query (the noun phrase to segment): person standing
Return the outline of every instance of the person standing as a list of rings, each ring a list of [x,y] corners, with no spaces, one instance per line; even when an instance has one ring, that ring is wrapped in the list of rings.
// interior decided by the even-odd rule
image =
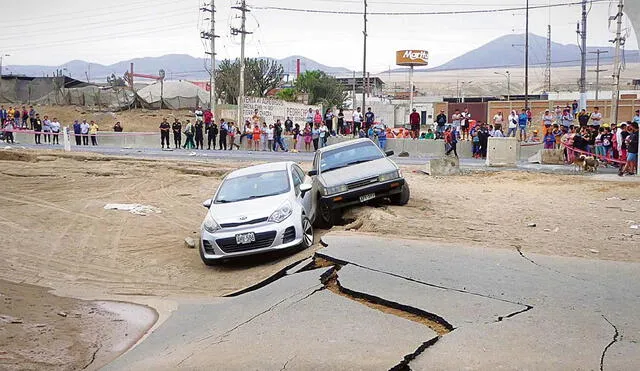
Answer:
[[[547,129],[550,129],[553,123],[554,119],[554,115],[547,109],[542,116],[542,120],[544,128],[546,133]]]
[[[315,116],[313,112],[312,108],[309,108],[305,119],[307,124],[308,123],[311,125],[313,125],[314,121],[314,116]]]
[[[114,126],[113,125],[113,130],[114,132],[118,132],[119,133],[123,131],[123,127],[121,126],[120,122],[116,122]]]
[[[165,147],[165,142],[168,150],[170,147],[170,140],[169,138],[171,127],[166,118],[165,117],[159,126],[161,137],[161,145],[163,150]],[[175,135],[174,133],[174,137],[175,139]]]
[[[0,125],[4,124],[7,119],[8,115],[8,113],[3,104],[0,107]]]
[[[277,120],[275,125],[274,128],[274,140],[273,149],[276,153],[279,145],[283,151],[287,151],[286,150],[282,142],[282,138],[283,130],[280,120]]]
[[[34,118],[34,120],[31,124],[31,127],[34,132],[35,145],[36,144],[41,144],[41,134],[43,125],[38,113]]]
[[[365,130],[367,130],[367,131],[374,125],[375,119],[375,115],[372,111],[372,107],[368,107],[367,111],[365,114]]]
[[[42,130],[45,143],[51,143],[51,123],[47,116],[44,116],[44,118],[42,122]]]
[[[284,124],[285,128],[285,133],[291,133],[294,125],[293,121],[289,118],[291,117],[287,117]]]
[[[255,123],[254,125],[252,137],[253,141],[253,147],[255,151],[260,151],[261,133],[261,129],[259,123]]]
[[[228,128],[228,124],[223,120],[225,119],[220,119],[219,134],[220,135],[219,140],[219,150],[227,150],[227,142]]]
[[[234,146],[239,150],[240,150],[240,145],[236,143],[236,139],[239,135],[238,127],[232,122],[229,125],[228,133],[230,149],[228,150],[232,150]]]
[[[81,126],[82,144],[85,145],[89,145],[89,137],[88,137],[90,126],[86,121],[86,119],[81,123],[80,128]]]
[[[568,109],[566,109],[563,111],[562,122],[562,126],[568,129],[569,129],[572,125],[573,127],[574,117]]]
[[[28,115],[31,127],[33,129],[35,122],[37,113],[33,106],[29,106],[29,110]],[[43,129],[44,127],[44,122],[43,124]],[[46,138],[45,141],[46,143]]]
[[[361,108],[357,107],[356,111],[354,112],[352,116],[353,124],[353,137],[357,136],[358,135],[362,125],[362,119]]]
[[[590,114],[584,109],[583,109],[578,113],[577,118],[580,128],[585,127],[588,125],[590,117]]]
[[[189,119],[187,119],[185,125],[184,133],[186,137],[185,142],[183,146],[183,148],[188,149],[192,149],[196,147],[194,140],[195,129],[193,124],[191,123]]]
[[[626,145],[627,149],[626,164],[620,168],[618,175],[623,176],[625,172],[630,175],[635,175],[637,171],[638,159],[639,128],[638,123],[634,122],[627,122],[627,128],[628,134],[625,140]]]
[[[374,134],[377,138],[379,147],[384,151],[385,150],[387,137],[386,130],[386,126],[383,121],[381,119],[379,123],[374,125]]]
[[[211,121],[208,125],[205,122],[205,129],[207,134],[207,138],[208,150],[212,150],[211,149],[215,150],[216,144],[216,138],[218,134],[218,129],[217,125],[215,121]]]
[[[27,128],[27,124],[29,119],[29,110],[28,112],[25,106],[22,106],[22,122],[21,124],[22,128]],[[33,126],[30,126],[30,129],[33,130]]]
[[[414,107],[410,115],[409,119],[411,130],[411,134],[414,140],[419,138],[420,130],[420,115]]]
[[[469,136],[470,124],[471,115],[469,112],[468,108],[465,108],[463,112],[461,114],[461,121],[460,125],[462,134],[462,139],[465,140],[469,140]]]
[[[300,136],[300,129],[299,124],[295,124],[294,128],[291,130],[293,143],[293,148],[292,146],[291,152],[294,153],[298,152],[297,147],[298,149],[298,144]]]
[[[590,124],[594,126],[599,127],[602,125],[602,115],[600,111],[599,112],[599,107],[594,107],[594,112],[590,115],[591,122]]]
[[[255,123],[259,123],[261,120],[262,122],[261,117],[257,108],[256,110],[255,108],[254,113],[251,118],[251,120],[255,125]]]
[[[436,117],[435,124],[436,122],[438,137],[441,138],[443,136],[446,124],[447,124],[447,117],[444,110],[440,110],[440,112]]]
[[[195,125],[194,127],[195,135],[195,139],[196,149],[200,149],[203,150],[204,148],[204,124],[202,120],[197,120]]]
[[[21,122],[21,112],[19,108],[20,107],[16,107],[14,111],[14,117],[13,115],[14,123],[14,127],[17,128],[23,128],[23,124]]]
[[[59,144],[59,137],[60,133],[61,125],[58,121],[57,118],[52,118],[54,119],[50,122],[50,126],[53,138],[52,139],[52,144]]]
[[[266,131],[267,137],[267,145],[268,149],[270,152],[273,151],[274,147],[274,137],[275,133],[274,126],[273,124],[270,124]]]
[[[445,141],[446,145],[448,148],[445,153],[448,157],[452,151],[457,159],[458,156],[457,151],[457,130],[455,126],[450,127],[452,128],[447,128],[445,132]]]
[[[212,124],[213,122],[214,124],[213,115],[213,114],[210,109],[208,109],[204,111],[203,118],[205,128],[206,128]]]
[[[519,134],[520,141],[525,141],[527,137],[527,127],[529,120],[526,109],[522,109],[522,111],[518,118]]]
[[[305,123],[305,127],[303,132],[305,147],[305,151],[309,152],[311,151],[312,135],[312,130],[310,125]]]
[[[636,110],[635,112],[635,116],[633,117],[632,122],[634,122],[640,124],[640,110]],[[1,113],[0,115],[1,118]],[[1,109],[0,111],[1,112]]]
[[[578,100],[574,100],[572,104],[571,105],[572,115],[575,117],[578,112],[578,109],[579,105],[577,101]]]
[[[12,120],[8,119],[9,120],[6,120],[3,128],[4,132],[4,138],[6,143],[9,144],[9,143],[13,144],[14,142],[14,138],[13,134],[14,130],[14,123]]]
[[[182,125],[178,118],[174,118],[174,122],[171,126],[171,128],[173,132],[174,141],[174,145],[175,149],[177,149],[181,147],[182,143],[181,139],[182,133]]]
[[[196,110],[194,112],[196,123],[199,119],[201,122],[204,118],[204,113],[201,106],[198,106]]]
[[[488,138],[490,137],[490,133],[485,123],[481,124],[479,131],[478,129],[477,135],[479,139],[480,151],[480,155],[482,159],[486,159],[487,154],[488,142]]]
[[[76,145],[80,146],[81,144],[81,124],[77,121],[79,120],[75,120],[73,126],[73,128],[75,140]]]
[[[267,147],[269,147],[268,136],[268,131],[269,127],[267,125],[264,121],[260,130],[261,138],[261,143],[262,151],[267,151]]]
[[[91,138],[91,142],[93,146],[97,146],[98,144],[97,140],[97,136],[99,129],[99,128],[96,122],[95,121],[91,121],[89,131]],[[168,137],[167,139],[167,146],[168,144]]]
[[[345,116],[342,108],[340,108],[337,117],[338,118],[337,125],[337,130],[340,135],[344,135],[346,134],[346,130],[344,118]],[[311,125],[309,125],[309,130],[311,130]]]
[[[518,115],[515,110],[512,110],[508,118],[508,128],[507,137],[515,137],[518,125]]]
[[[334,116],[332,111],[331,108],[327,108],[326,113],[325,111],[324,121],[326,128],[327,126],[328,131],[328,135],[330,135],[333,130],[333,118]]]
[[[327,146],[328,130],[328,129],[325,123],[324,122],[320,124],[319,131],[319,136],[320,148]]]

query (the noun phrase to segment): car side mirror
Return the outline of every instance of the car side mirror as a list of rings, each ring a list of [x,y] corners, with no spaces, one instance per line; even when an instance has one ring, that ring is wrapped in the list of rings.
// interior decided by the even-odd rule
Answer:
[[[316,170],[310,170],[308,173],[309,176],[316,176],[318,173],[318,171]]]
[[[386,151],[385,153],[387,157],[392,156],[394,155],[394,151],[390,150],[391,151]]]
[[[299,187],[299,189],[301,193],[301,197],[304,197],[305,193],[309,192],[312,189],[312,185],[307,183],[302,183]]]
[[[208,209],[211,207],[212,203],[212,199],[209,199],[205,200],[202,204],[202,206]]]

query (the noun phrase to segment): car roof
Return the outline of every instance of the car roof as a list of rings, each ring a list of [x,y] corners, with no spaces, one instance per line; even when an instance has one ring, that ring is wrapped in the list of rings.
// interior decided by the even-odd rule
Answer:
[[[228,174],[226,178],[234,178],[248,175],[253,174],[274,171],[281,171],[286,170],[294,163],[290,161],[281,161],[279,162],[274,162],[257,165],[251,166],[236,170]]]
[[[340,148],[345,147],[359,143],[369,142],[375,145],[369,138],[357,138],[359,139],[355,139],[342,142],[323,147],[318,150],[321,153],[332,150]]]

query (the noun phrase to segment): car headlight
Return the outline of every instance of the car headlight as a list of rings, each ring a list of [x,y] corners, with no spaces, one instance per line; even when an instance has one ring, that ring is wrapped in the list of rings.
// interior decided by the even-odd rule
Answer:
[[[212,233],[213,233],[221,229],[220,225],[214,220],[210,213],[207,213],[207,215],[203,223],[203,227],[207,232]]]
[[[293,210],[291,205],[289,201],[287,201],[281,205],[277,210],[272,213],[268,220],[270,222],[279,223],[283,221],[289,217],[292,214]]]
[[[328,187],[324,187],[323,190],[324,195],[327,196],[333,194],[344,192],[348,191],[348,187],[345,185],[338,185],[336,186]]]
[[[379,182],[383,182],[399,178],[400,176],[399,171],[397,170],[394,171],[382,174],[378,176],[378,180]]]

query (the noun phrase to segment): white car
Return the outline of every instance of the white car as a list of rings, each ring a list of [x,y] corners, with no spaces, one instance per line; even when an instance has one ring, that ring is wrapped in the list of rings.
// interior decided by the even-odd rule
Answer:
[[[315,201],[311,194],[311,180],[295,162],[278,162],[248,167],[234,171],[224,178],[213,198],[206,200],[202,205],[209,209],[201,227],[199,250],[202,261],[207,265],[213,265],[226,259],[294,247],[309,248],[314,242],[314,233],[312,225],[314,219]]]

